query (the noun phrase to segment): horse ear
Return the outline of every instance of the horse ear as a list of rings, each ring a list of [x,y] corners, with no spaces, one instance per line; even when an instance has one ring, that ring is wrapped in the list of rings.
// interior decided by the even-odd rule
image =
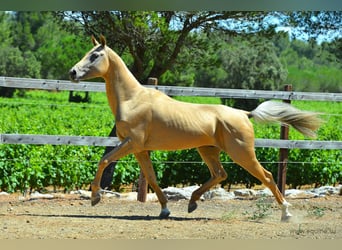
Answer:
[[[95,38],[93,34],[91,37],[93,45],[95,46],[99,44],[99,43]]]
[[[100,41],[102,46],[104,47],[106,44],[106,40],[104,36],[102,35],[100,35]]]

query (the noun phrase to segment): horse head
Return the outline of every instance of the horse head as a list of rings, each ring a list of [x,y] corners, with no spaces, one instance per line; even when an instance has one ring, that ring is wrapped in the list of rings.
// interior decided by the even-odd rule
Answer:
[[[78,63],[73,66],[69,72],[70,79],[75,82],[82,80],[103,76],[108,70],[109,65],[109,61],[108,56],[106,52],[106,39],[102,34],[100,37],[100,42],[97,41],[94,36],[91,37],[94,46]]]

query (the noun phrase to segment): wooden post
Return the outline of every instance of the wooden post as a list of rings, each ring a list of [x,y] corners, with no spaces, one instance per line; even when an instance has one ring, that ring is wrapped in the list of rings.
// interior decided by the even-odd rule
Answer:
[[[146,202],[148,187],[148,183],[142,171],[143,170],[140,170],[140,174],[138,182],[138,187],[137,200],[141,202]],[[156,78],[148,78],[148,82],[147,84],[151,85],[155,85],[156,89],[158,84],[158,79]]]
[[[288,149],[286,148],[280,148],[279,153],[278,175],[278,182],[277,184],[280,191],[284,196],[285,194],[286,174],[287,169],[288,155]],[[289,128],[287,125],[282,124],[281,127],[280,135],[280,139],[284,140],[288,140]],[[292,91],[292,85],[285,85],[284,90],[287,91]],[[284,100],[283,102],[291,104],[291,100]]]
[[[158,83],[158,79],[157,78],[153,78],[152,77],[148,78],[148,83],[146,84],[153,85],[157,88]]]
[[[141,202],[146,202],[147,194],[148,184],[144,175],[142,171],[143,170],[140,170],[140,174],[138,182],[138,189],[137,196],[137,200]]]

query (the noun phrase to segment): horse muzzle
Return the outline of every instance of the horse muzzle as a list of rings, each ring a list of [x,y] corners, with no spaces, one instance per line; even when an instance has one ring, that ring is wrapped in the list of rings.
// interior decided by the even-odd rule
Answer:
[[[78,76],[77,77],[77,72],[73,67],[69,72],[69,76],[71,81],[75,82],[79,82],[80,80]]]

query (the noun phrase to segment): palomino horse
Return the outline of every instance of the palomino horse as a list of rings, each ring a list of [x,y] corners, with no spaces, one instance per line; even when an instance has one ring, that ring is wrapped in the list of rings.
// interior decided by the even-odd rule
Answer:
[[[104,170],[110,163],[130,154],[134,154],[149,184],[156,194],[161,205],[160,218],[167,218],[170,213],[167,207],[167,199],[158,185],[150,157],[148,152],[152,150],[172,150],[196,148],[210,170],[211,178],[199,188],[193,192],[188,205],[188,213],[194,211],[197,207],[196,202],[204,192],[225,179],[227,175],[219,160],[220,151],[226,152],[234,162],[241,166],[258,179],[271,190],[282,209],[281,220],[287,220],[292,216],[288,210],[289,204],[278,189],[270,172],[264,169],[257,160],[254,149],[254,132],[252,124],[248,119],[253,117],[257,122],[279,122],[291,125],[305,135],[314,136],[314,132],[319,126],[321,121],[314,113],[301,111],[281,102],[266,101],[250,112],[221,105],[192,104],[174,100],[158,90],[142,86],[136,79],[119,56],[107,46],[105,38],[101,35],[100,43],[92,36],[94,47],[69,71],[71,80],[75,82],[86,79],[101,77],[105,80],[107,98],[112,112],[116,119],[117,135],[120,140],[119,145],[100,160],[95,178],[91,185],[92,194],[90,203],[95,206],[101,199],[100,181]]]

